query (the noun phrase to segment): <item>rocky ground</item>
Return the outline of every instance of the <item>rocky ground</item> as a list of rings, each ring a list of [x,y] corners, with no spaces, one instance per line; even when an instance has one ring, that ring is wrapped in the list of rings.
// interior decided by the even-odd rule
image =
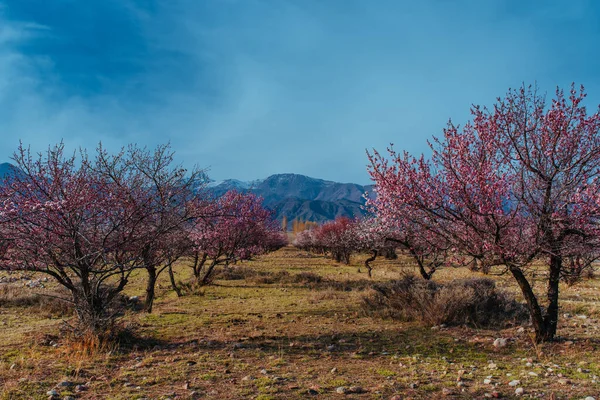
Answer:
[[[429,327],[413,322],[401,322],[364,315],[361,307],[362,299],[370,289],[366,273],[356,272],[362,258],[357,257],[352,266],[342,266],[322,257],[314,257],[290,247],[242,265],[255,273],[242,276],[226,276],[197,293],[178,298],[171,292],[164,275],[154,313],[149,315],[129,310],[121,321],[135,336],[125,338],[120,346],[110,345],[90,354],[81,346],[61,336],[61,328],[70,320],[67,310],[36,296],[56,290],[43,276],[16,274],[0,276],[0,387],[3,399],[281,399],[328,398],[348,399],[527,398],[554,399],[600,399],[600,283],[598,279],[586,280],[576,287],[562,287],[561,317],[558,341],[538,346],[532,340],[530,326],[507,325],[497,330],[442,326]],[[388,280],[409,269],[408,260],[376,261],[373,281]],[[463,269],[440,270],[434,279],[443,280],[474,275]],[[126,293],[130,297],[143,295],[143,275],[139,275]],[[308,271],[325,279],[320,282],[289,278]],[[509,276],[494,277],[500,286],[517,293]],[[182,268],[177,278],[187,280],[186,272]],[[535,288],[543,289],[541,280]]]

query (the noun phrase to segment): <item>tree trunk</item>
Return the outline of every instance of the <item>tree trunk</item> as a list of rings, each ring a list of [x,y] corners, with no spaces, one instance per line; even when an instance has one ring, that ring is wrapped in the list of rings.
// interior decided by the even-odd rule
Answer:
[[[210,265],[208,268],[201,281],[201,284],[204,285],[208,284],[210,282],[210,278],[215,267],[218,264],[216,260],[214,260]]]
[[[154,298],[155,296],[155,287],[157,279],[157,272],[155,267],[148,267],[146,269],[148,273],[148,277],[146,291],[146,295],[144,309],[145,312],[150,313],[152,312]]]
[[[171,285],[173,289],[176,293],[178,297],[182,297],[182,293],[180,288],[177,285],[175,280],[174,273],[171,265],[168,266],[168,271],[171,284]]]
[[[369,264],[375,260],[378,254],[378,250],[374,249],[372,251],[372,256],[366,259],[364,263],[364,264],[368,271],[368,275],[370,279],[372,276],[372,266]]]
[[[562,266],[562,257],[553,254],[550,258],[550,270],[547,291],[548,306],[544,315],[545,335],[541,341],[549,341],[553,339],[556,333],[558,320],[559,287],[560,277],[560,273]]]
[[[435,271],[434,267],[430,268],[429,272],[426,271],[424,266],[425,260],[425,258],[417,253],[413,248],[410,248],[410,252],[414,259],[416,261],[419,268],[419,272],[423,279],[427,280],[431,280],[432,276]]]
[[[535,333],[535,341],[538,343],[550,340],[554,336],[550,337],[548,336],[547,327],[541,309],[530,284],[520,268],[516,267],[509,267],[510,272],[516,280],[526,301]]]
[[[200,284],[202,280],[201,275],[203,268],[208,257],[208,253],[203,253],[201,260],[198,252],[196,252],[194,260],[193,272],[197,283]]]

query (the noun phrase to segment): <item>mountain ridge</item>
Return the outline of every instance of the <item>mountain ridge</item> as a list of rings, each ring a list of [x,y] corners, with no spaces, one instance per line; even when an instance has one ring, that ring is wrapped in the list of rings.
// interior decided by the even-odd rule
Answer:
[[[365,194],[369,193],[372,197],[372,185],[362,185],[354,183],[343,183],[321,179],[293,173],[273,174],[265,179],[258,179],[250,181],[243,181],[235,179],[228,179],[217,182],[211,182],[208,186],[208,190],[216,196],[220,196],[230,190],[252,193],[262,197],[264,206],[274,211],[275,218],[281,221],[286,218],[290,228],[294,219],[322,223],[340,217],[346,217],[350,218],[361,217],[367,214],[364,208],[365,202]],[[0,180],[19,169],[9,163],[0,163]]]
[[[372,185],[361,185],[354,183],[342,183],[320,179],[292,173],[273,174],[267,178],[247,182],[231,179],[223,181],[210,187],[210,189],[215,195],[219,196],[230,190],[235,190],[253,193],[262,197],[265,206],[273,210],[277,219],[282,220],[285,216],[290,227],[294,219],[300,219],[322,223],[342,216],[352,218],[366,216],[365,203],[365,193],[372,193]]]

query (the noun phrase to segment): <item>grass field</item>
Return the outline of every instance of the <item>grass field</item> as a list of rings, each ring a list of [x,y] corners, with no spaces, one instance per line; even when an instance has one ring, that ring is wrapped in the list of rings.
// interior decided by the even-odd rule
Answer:
[[[82,399],[293,399],[316,398],[412,399],[514,397],[516,388],[524,389],[521,398],[576,399],[592,396],[600,399],[600,283],[598,279],[586,280],[574,288],[561,287],[561,317],[558,342],[534,346],[529,327],[511,326],[499,331],[457,327],[432,327],[366,316],[362,311],[361,302],[370,284],[365,271],[358,273],[357,268],[363,258],[356,256],[350,266],[339,265],[325,258],[288,247],[241,265],[245,268],[264,274],[249,274],[246,279],[221,279],[196,294],[178,298],[170,291],[166,274],[161,277],[154,314],[149,315],[129,310],[122,320],[134,329],[138,342],[135,346],[112,347],[88,356],[58,336],[64,319],[53,317],[51,311],[21,302],[0,302],[0,386],[3,399],[47,399],[49,390]],[[402,258],[396,261],[376,260],[373,281],[384,281],[396,278],[412,267]],[[464,269],[439,270],[434,279],[441,280],[475,275]],[[279,271],[286,271],[293,276],[306,271],[322,276],[325,281],[309,283],[292,279]],[[144,275],[139,274],[125,292],[130,296],[143,296]],[[515,286],[508,276],[494,277],[502,288],[515,292]],[[509,338],[507,347],[495,348],[492,341],[499,337]],[[23,297],[50,290],[23,288]],[[187,279],[184,271],[177,276],[182,280]],[[508,386],[514,380],[521,381],[515,386]],[[66,380],[70,385],[55,387]],[[541,281],[536,287],[543,290]]]

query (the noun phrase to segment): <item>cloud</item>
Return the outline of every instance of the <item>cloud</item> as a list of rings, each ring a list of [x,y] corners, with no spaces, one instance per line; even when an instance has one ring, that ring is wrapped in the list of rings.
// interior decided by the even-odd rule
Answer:
[[[546,90],[575,81],[588,84],[591,105],[599,98],[598,57],[589,52],[599,38],[598,24],[590,16],[593,3],[567,6],[549,2],[530,8],[504,2],[409,2],[381,1],[376,4],[357,1],[238,1],[200,2],[189,0],[167,1],[90,1],[87,10],[74,6],[57,10],[56,3],[43,3],[44,10],[35,9],[33,2],[12,0],[0,14],[0,157],[10,154],[20,139],[40,150],[62,139],[70,146],[93,147],[100,139],[112,150],[131,142],[152,146],[169,140],[185,165],[210,166],[213,178],[255,179],[279,172],[296,172],[329,179],[366,183],[364,149],[395,143],[397,148],[417,152],[426,151],[426,138],[440,133],[449,117],[462,124],[469,116],[470,103],[489,104],[509,87],[535,81]]]

